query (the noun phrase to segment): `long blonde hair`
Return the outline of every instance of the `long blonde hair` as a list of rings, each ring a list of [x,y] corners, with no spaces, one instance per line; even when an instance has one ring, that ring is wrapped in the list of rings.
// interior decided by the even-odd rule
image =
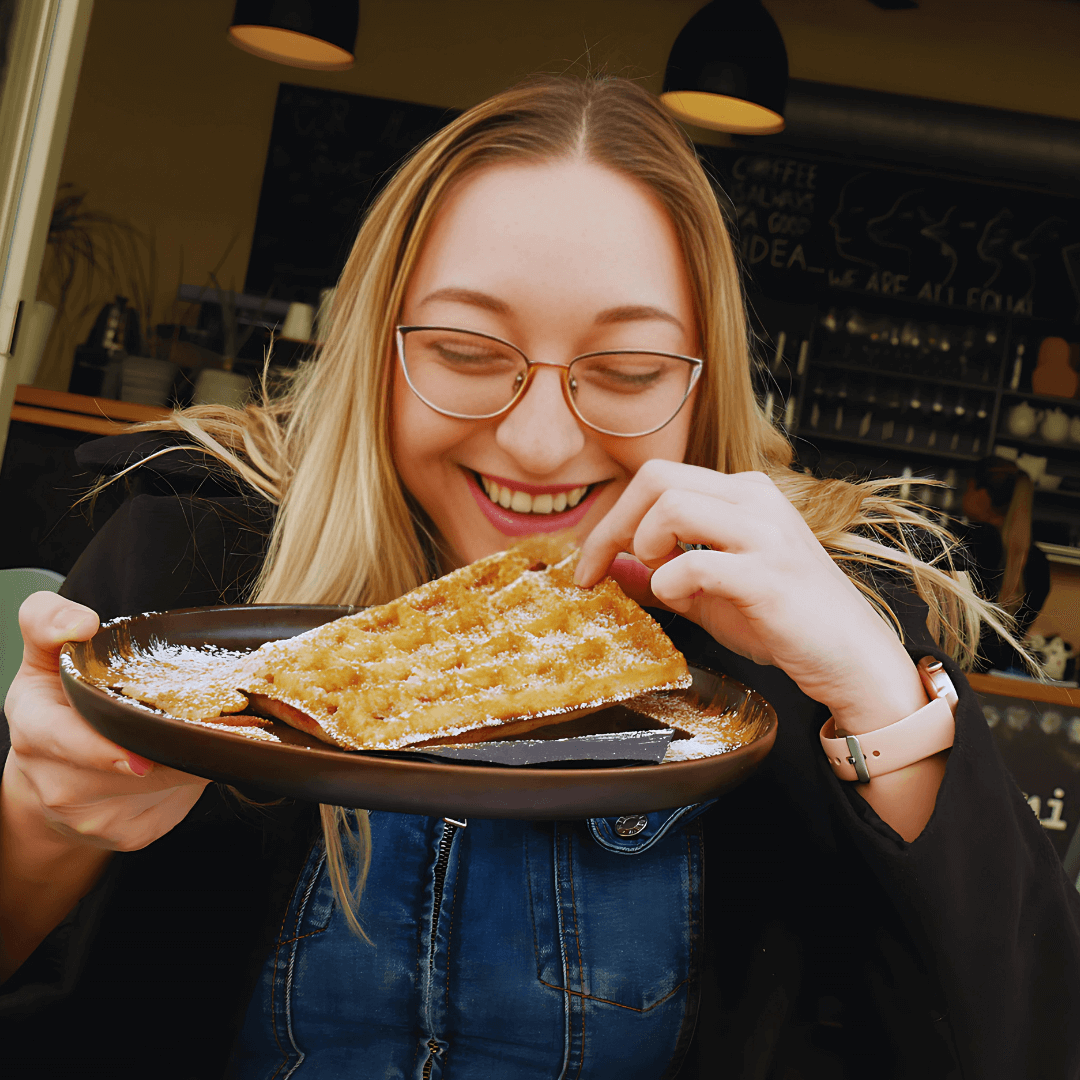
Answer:
[[[948,653],[970,664],[982,618],[1007,633],[1007,618],[978,598],[951,560],[952,540],[946,531],[891,495],[892,481],[819,480],[791,468],[794,453],[786,437],[769,422],[755,397],[746,319],[736,256],[716,196],[689,140],[654,97],[632,82],[619,79],[541,78],[507,91],[467,111],[417,149],[390,180],[366,217],[338,283],[329,337],[315,361],[304,365],[283,397],[239,410],[195,407],[158,426],[177,428],[278,506],[266,558],[250,599],[255,602],[379,604],[425,581],[439,540],[402,487],[391,454],[389,401],[393,327],[426,234],[448,188],[472,170],[501,161],[538,161],[580,156],[647,184],[674,222],[692,282],[704,368],[692,420],[687,462],[727,472],[758,470],[769,475],[797,507],[821,542],[886,618],[892,616],[874,581],[879,572],[906,577],[929,606],[931,630]],[[358,812],[360,838],[345,830],[360,853],[358,879],[350,886],[341,847],[343,811],[321,808],[332,877],[353,928],[362,933],[352,911],[369,860],[365,813]]]

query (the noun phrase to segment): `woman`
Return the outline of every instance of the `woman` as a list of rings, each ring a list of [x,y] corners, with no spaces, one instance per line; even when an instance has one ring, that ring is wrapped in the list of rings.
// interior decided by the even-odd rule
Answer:
[[[962,508],[970,523],[956,530],[972,557],[975,571],[984,592],[1014,617],[1018,632],[1021,636],[1036,618],[1050,590],[1049,563],[1045,556],[1032,542],[1032,514],[1034,487],[1030,478],[1012,461],[992,455],[977,462],[963,495]],[[1015,668],[1026,674],[1026,666],[1023,659],[1010,644],[985,631],[980,644],[978,670]]]
[[[23,612],[28,657],[7,702],[13,742],[0,791],[0,924],[9,956],[8,1008],[32,1015],[4,1046],[77,1026],[80,1046],[58,1060],[144,1067],[154,1048],[180,1046],[157,1073],[253,1076],[451,1076],[876,1075],[1021,1075],[1037,1059],[1062,1076],[1080,1060],[1056,1018],[1080,998],[1076,901],[1026,805],[1004,775],[971,692],[962,684],[955,746],[853,789],[830,772],[816,733],[828,716],[853,735],[890,725],[928,703],[914,659],[964,653],[986,608],[950,570],[914,558],[921,519],[874,488],[819,482],[790,470],[791,450],[753,400],[735,258],[715,200],[690,146],[652,98],[630,83],[550,81],[508,92],[466,113],[414,154],[370,211],[339,284],[331,340],[282,403],[245,413],[195,410],[175,423],[278,507],[252,596],[256,601],[382,603],[436,573],[500,549],[515,535],[567,527],[584,543],[577,578],[587,588],[609,570],[655,608],[684,652],[761,690],[780,712],[780,737],[758,777],[714,806],[587,822],[452,821],[321,808],[321,841],[304,806],[264,806],[254,825],[237,817],[203,781],[136,758],[96,735],[65,706],[54,673],[59,642],[91,635],[96,614],[61,598],[33,597]],[[206,491],[167,445],[135,473],[143,487],[71,573],[66,594],[102,614],[195,602],[211,580],[235,593],[245,565],[235,553],[253,516],[235,490]],[[677,541],[713,548],[679,554]]]

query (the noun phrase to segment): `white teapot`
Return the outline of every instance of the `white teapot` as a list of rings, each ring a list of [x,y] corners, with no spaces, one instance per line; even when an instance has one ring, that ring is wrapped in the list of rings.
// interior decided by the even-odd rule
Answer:
[[[1041,416],[1028,402],[1021,402],[1010,409],[1007,418],[1008,431],[1013,435],[1024,439],[1034,434],[1038,426]]]
[[[1043,439],[1050,442],[1062,442],[1067,438],[1070,428],[1070,417],[1058,407],[1046,412],[1040,428],[1040,433]]]

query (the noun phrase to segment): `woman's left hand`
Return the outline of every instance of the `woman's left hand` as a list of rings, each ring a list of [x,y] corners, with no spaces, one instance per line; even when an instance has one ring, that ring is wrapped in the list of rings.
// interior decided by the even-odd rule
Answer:
[[[721,644],[759,664],[778,666],[809,696],[831,708],[837,727],[855,734],[894,722],[927,702],[917,671],[898,638],[821,545],[800,514],[767,476],[761,473],[726,474],[680,463],[657,460],[646,462],[584,544],[575,581],[589,587],[610,571],[639,602],[651,603],[647,587],[615,556],[628,551],[653,571],[649,585],[655,600],[699,624]],[[709,545],[712,550],[679,551],[678,543]]]

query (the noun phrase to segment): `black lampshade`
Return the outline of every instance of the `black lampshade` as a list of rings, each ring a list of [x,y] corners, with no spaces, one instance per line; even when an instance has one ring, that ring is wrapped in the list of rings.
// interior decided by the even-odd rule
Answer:
[[[359,19],[359,0],[237,0],[228,37],[237,47],[258,56],[292,66],[320,70],[344,70],[352,66]]]
[[[704,127],[741,134],[774,134],[783,130],[788,73],[787,55],[779,28],[759,0],[713,0],[691,18],[676,39],[669,56],[661,99],[670,111],[681,120]]]

